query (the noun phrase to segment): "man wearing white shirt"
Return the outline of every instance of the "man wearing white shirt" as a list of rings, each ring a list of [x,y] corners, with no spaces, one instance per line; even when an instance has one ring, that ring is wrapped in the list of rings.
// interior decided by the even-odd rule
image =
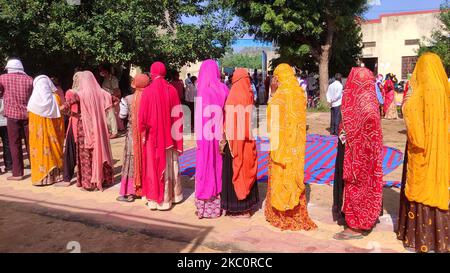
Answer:
[[[338,73],[335,76],[335,81],[328,87],[327,94],[327,102],[331,104],[331,116],[330,131],[331,135],[338,135],[339,126],[341,119],[341,108],[343,88],[342,81],[342,75]]]

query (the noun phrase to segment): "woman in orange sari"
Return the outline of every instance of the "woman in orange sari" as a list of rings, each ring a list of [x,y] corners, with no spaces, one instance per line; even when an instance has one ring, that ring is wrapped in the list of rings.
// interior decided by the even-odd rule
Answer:
[[[405,155],[397,236],[399,240],[403,241],[405,247],[411,248],[417,252],[450,252],[450,224],[449,201],[450,163],[450,88],[447,75],[440,59],[436,54],[426,53],[419,58],[410,82],[410,86],[403,105],[404,118],[406,123],[408,140]]]
[[[57,89],[49,78],[45,74],[35,78],[33,84],[34,88],[27,107],[29,114],[29,126],[30,132],[34,132],[30,137],[30,150],[31,176],[32,184],[36,186],[49,185],[62,180],[64,129],[64,121],[59,108],[61,104],[59,96],[55,93]]]
[[[256,182],[257,168],[257,164],[256,143],[252,136],[251,132],[252,128],[251,124],[253,105],[254,100],[250,82],[250,77],[246,69],[240,68],[234,71],[232,79],[232,86],[225,104],[225,139],[220,141],[220,146],[223,156],[222,179],[221,206],[226,211],[226,215],[248,217],[250,217],[252,212],[256,209],[259,199],[258,187]]]
[[[306,100],[303,90],[298,84],[293,68],[287,64],[279,64],[275,70],[272,86],[272,97],[269,101],[268,110],[268,126],[271,146],[269,166],[269,177],[265,210],[266,220],[274,226],[284,230],[311,230],[317,227],[308,215],[304,179],[304,172],[306,137]]]

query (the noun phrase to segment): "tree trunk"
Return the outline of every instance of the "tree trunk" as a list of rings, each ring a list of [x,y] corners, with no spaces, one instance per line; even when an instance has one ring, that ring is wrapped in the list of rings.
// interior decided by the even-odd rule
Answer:
[[[319,76],[320,96],[320,100],[325,103],[327,102],[326,95],[328,87],[329,77],[329,66],[330,48],[324,49],[324,47],[322,47],[322,52],[319,59]]]
[[[335,30],[336,28],[334,20],[328,17],[327,26],[327,34],[325,44],[321,46],[321,53],[319,57],[319,73],[320,79],[319,77],[320,91],[320,100],[325,103],[327,103],[326,95],[328,87],[329,77],[329,63],[331,55],[331,52],[333,41]]]

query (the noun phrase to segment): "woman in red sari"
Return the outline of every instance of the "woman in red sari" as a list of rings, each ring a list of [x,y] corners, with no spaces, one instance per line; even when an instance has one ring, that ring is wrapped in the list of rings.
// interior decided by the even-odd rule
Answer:
[[[341,130],[338,138],[343,145],[340,151],[344,153],[343,161],[342,188],[343,193],[335,197],[334,203],[339,205],[337,209],[341,211],[345,220],[345,230],[335,235],[334,239],[340,240],[361,239],[362,235],[374,227],[379,217],[382,206],[382,196],[383,180],[382,161],[383,151],[381,122],[379,116],[378,102],[375,90],[375,79],[372,72],[366,68],[353,68],[349,76],[343,93]]]
[[[394,100],[395,96],[395,86],[393,81],[393,77],[395,77],[391,74],[387,74],[386,79],[384,86],[385,99],[384,100],[384,118],[387,119],[397,119],[398,117],[397,108]]]
[[[156,62],[152,64],[150,72],[152,80],[151,84],[145,88],[142,95],[138,118],[138,124],[139,130],[142,136],[142,196],[146,198],[148,207],[153,210],[167,210],[171,208],[173,203],[180,203],[183,199],[183,195],[178,166],[178,157],[183,151],[182,124],[182,115],[180,101],[178,95],[177,90],[164,79],[166,73],[166,69],[164,64],[160,62]],[[172,127],[175,129],[172,135]]]

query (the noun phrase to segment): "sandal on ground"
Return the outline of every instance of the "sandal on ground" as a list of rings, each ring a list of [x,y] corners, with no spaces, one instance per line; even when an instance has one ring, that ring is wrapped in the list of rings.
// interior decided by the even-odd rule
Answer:
[[[349,233],[345,231],[341,231],[343,232],[336,233],[333,237],[333,239],[342,241],[345,240],[353,240],[362,239],[365,237],[361,234],[359,234]]]
[[[131,195],[127,196],[120,196],[116,198],[117,201],[124,202],[134,202],[134,197]]]
[[[11,181],[20,181],[24,180],[25,176],[10,176],[6,178],[8,179],[6,180]]]
[[[155,211],[157,210],[156,204],[155,206],[153,203],[151,203],[147,202],[146,205],[150,210]]]
[[[231,217],[231,218],[240,219],[247,219],[251,218],[252,214],[251,212],[238,212],[240,213],[232,212],[225,212],[225,215]]]
[[[230,217],[236,219],[250,219],[251,217],[251,215],[249,214],[243,214],[239,215],[227,215]]]
[[[63,181],[55,183],[52,185],[55,187],[68,187],[72,184],[71,183],[66,181]]]

